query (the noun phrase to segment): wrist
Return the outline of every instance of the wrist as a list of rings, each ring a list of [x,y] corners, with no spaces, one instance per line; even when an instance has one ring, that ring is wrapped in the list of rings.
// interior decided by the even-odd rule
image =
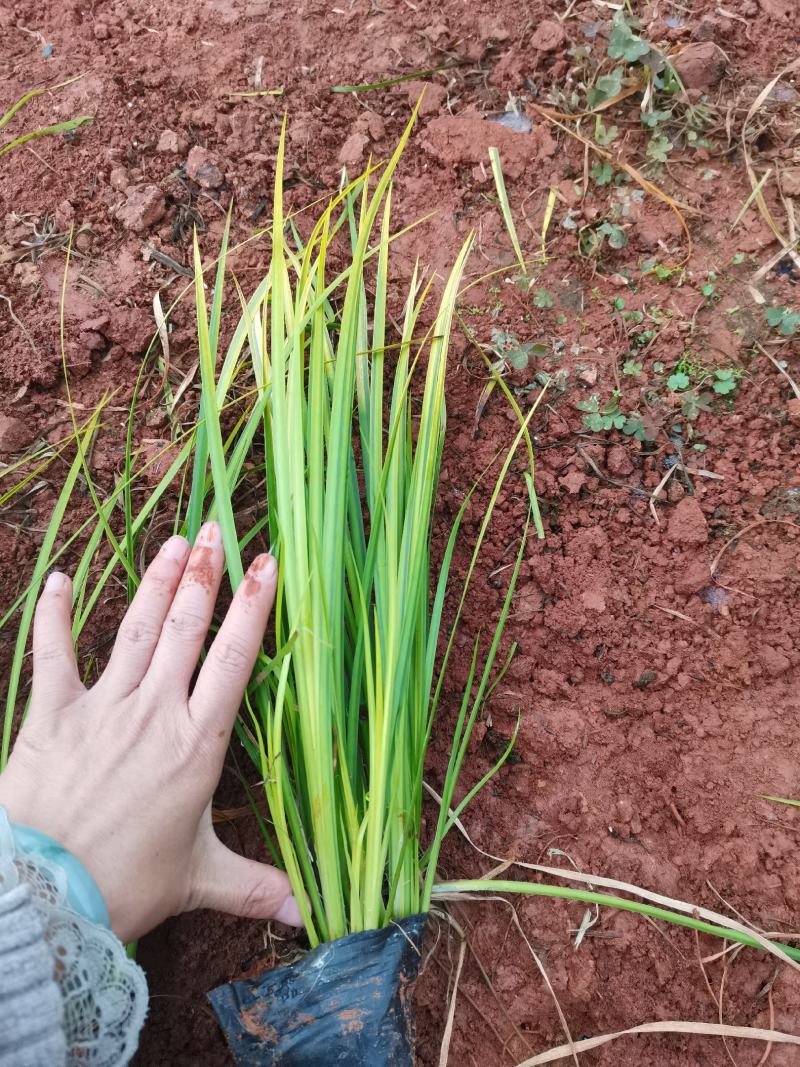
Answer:
[[[66,890],[67,903],[76,912],[92,922],[110,928],[110,918],[105,900],[95,880],[87,869],[75,855],[53,838],[39,830],[21,823],[10,822],[10,827],[17,850],[22,855],[31,855],[63,871],[67,879]]]

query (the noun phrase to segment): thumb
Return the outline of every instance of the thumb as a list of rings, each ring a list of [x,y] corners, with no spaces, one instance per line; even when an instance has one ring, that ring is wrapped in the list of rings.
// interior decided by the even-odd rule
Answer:
[[[243,917],[258,919],[275,919],[290,926],[303,927],[303,921],[287,875],[272,866],[248,859],[230,850],[212,833],[205,841],[195,869],[190,896],[191,907],[212,909]]]

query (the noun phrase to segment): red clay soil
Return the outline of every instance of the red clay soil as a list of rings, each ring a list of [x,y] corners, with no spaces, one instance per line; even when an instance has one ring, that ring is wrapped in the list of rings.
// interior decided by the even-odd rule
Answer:
[[[92,457],[95,479],[106,488],[120,465],[127,406],[153,326],[153,294],[167,307],[183,288],[192,225],[212,256],[231,198],[235,241],[252,234],[270,194],[277,138],[284,110],[289,114],[288,176],[296,208],[337,188],[343,164],[353,171],[394,146],[422,82],[357,94],[331,94],[330,87],[447,65],[429,81],[420,120],[396,180],[396,224],[438,213],[397,245],[404,272],[416,257],[437,268],[450,262],[471,228],[478,234],[472,275],[500,271],[465,294],[450,370],[448,432],[434,550],[439,551],[465,490],[514,432],[514,418],[497,389],[475,422],[486,373],[479,349],[499,330],[549,350],[507,378],[525,405],[537,371],[555,379],[533,422],[546,539],[528,545],[507,632],[519,651],[479,726],[464,783],[490,768],[521,715],[515,755],[464,815],[473,842],[486,852],[608,875],[745,917],[766,931],[800,930],[799,814],[758,795],[798,796],[800,414],[789,383],[754,343],[774,340],[746,282],[779,248],[755,207],[730,231],[750,191],[739,140],[746,112],[759,93],[797,54],[798,24],[793,0],[711,0],[640,7],[644,37],[685,52],[680,70],[690,92],[720,107],[707,148],[677,143],[656,181],[685,205],[695,246],[683,272],[642,273],[645,258],[676,267],[688,251],[677,215],[635,185],[584,186],[584,147],[532,109],[537,101],[568,109],[586,49],[605,56],[609,4],[545,3],[380,0],[291,6],[272,0],[115,0],[95,5],[77,0],[9,0],[0,10],[0,113],[31,86],[84,77],[32,102],[9,129],[22,130],[89,113],[94,123],[71,138],[41,139],[0,159],[0,283],[2,323],[0,447],[4,458],[69,432],[57,332],[66,232],[75,226],[75,256],[66,291],[66,352],[75,400],[89,410],[109,386],[117,389]],[[702,1019],[800,1032],[800,978],[757,952],[700,966],[716,946],[706,939],[606,910],[575,950],[583,906],[520,898],[514,902],[522,929],[541,960],[575,1039],[658,1019]],[[221,1067],[232,1063],[204,995],[212,986],[290,954],[293,946],[259,924],[199,912],[167,922],[139,946],[152,991],[150,1015],[136,1062],[142,1067]],[[451,1063],[511,1065],[564,1040],[554,1003],[507,907],[490,901],[458,905],[453,914],[470,939],[458,992]],[[514,469],[479,567],[430,754],[429,781],[438,787],[474,634],[496,619],[527,508],[524,482]],[[764,194],[781,230],[799,192],[796,75],[787,73],[759,112],[756,163],[782,175],[784,199],[770,180]],[[32,565],[64,468],[57,463],[5,508],[0,533],[2,604],[10,603]],[[647,1036],[581,1055],[585,1063],[720,1067],[732,1061],[718,1038]],[[444,926],[417,988],[419,1064],[436,1065],[458,949]],[[487,159],[497,144],[523,248],[537,254],[549,188],[557,189],[546,266],[536,266],[531,290],[519,286]],[[696,367],[742,370],[732,397],[714,397],[690,428],[664,378],[686,353]],[[654,441],[586,428],[580,404],[617,388],[625,410],[648,410]],[[153,452],[170,437],[157,376],[145,382],[140,446]],[[614,202],[628,246],[580,257],[576,232],[603,221]],[[181,305],[170,336],[171,376],[178,385],[194,363],[192,307]],[[636,96],[614,109],[619,156],[646,165]],[[495,866],[453,834],[441,862],[446,876],[476,876]],[[757,283],[768,302],[797,307],[796,271],[787,258]],[[82,653],[102,656],[124,605],[124,590],[103,603]],[[520,134],[484,119],[503,111],[510,93],[520,100],[533,128]],[[253,245],[234,260],[239,283],[249,292],[264,270],[264,253]],[[222,826],[230,843],[258,857],[264,849],[249,818]],[[730,1056],[743,1067],[763,1062],[763,1044],[731,1041]],[[476,501],[456,568],[463,574],[483,509]],[[798,1063],[797,1052],[774,1046],[769,1067]],[[223,807],[242,803],[232,776],[216,800]],[[800,382],[797,352],[770,348]],[[197,400],[192,386],[178,409],[188,423]],[[649,495],[676,463],[653,514]],[[641,309],[655,337],[634,338]],[[621,372],[638,344],[639,375]],[[283,87],[283,97],[234,95]]]

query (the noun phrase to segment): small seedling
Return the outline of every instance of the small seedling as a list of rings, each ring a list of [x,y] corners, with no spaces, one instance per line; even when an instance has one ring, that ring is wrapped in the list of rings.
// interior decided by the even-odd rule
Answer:
[[[620,409],[621,391],[615,390],[609,400],[601,406],[598,394],[592,394],[588,401],[577,402],[576,407],[585,412],[583,420],[584,426],[593,432],[609,431],[615,429],[640,441],[649,441],[655,438],[657,429],[648,416],[643,416],[637,411],[625,413]]]
[[[707,139],[700,132],[712,125],[717,113],[712,105],[689,102],[683,83],[666,55],[634,31],[639,24],[621,9],[616,11],[613,17],[607,53],[611,59],[645,67],[647,87],[641,118],[642,124],[653,132],[646,149],[647,160],[655,164],[664,165],[676,144],[683,143],[688,148],[710,147]],[[587,91],[587,107],[591,110],[621,92],[625,71],[624,67],[597,79],[593,87]],[[668,125],[672,129],[669,137],[665,131]],[[597,143],[607,143],[597,137]]]
[[[651,48],[650,44],[635,34],[630,25],[623,10],[617,10],[612,21],[612,29],[608,49],[608,54],[611,58],[624,59],[630,63],[634,63],[642,59],[649,54]]]
[[[657,436],[658,428],[647,413],[643,416],[636,412],[632,412],[627,416],[625,424],[622,428],[623,435],[630,436],[639,441],[653,441]]]
[[[696,420],[700,412],[711,412],[710,402],[717,396],[728,396],[736,390],[743,373],[739,367],[725,368],[717,368],[712,372],[686,354],[674,367],[666,381],[667,388],[680,396],[682,414],[690,422]],[[658,373],[664,370],[664,363],[654,363],[653,370]],[[704,384],[710,384],[711,390],[703,389]]]
[[[613,223],[606,221],[601,226],[599,231],[602,235],[606,236],[610,247],[614,249],[620,249],[625,247],[628,242],[627,236],[624,230],[619,226]]]
[[[721,296],[716,287],[717,275],[715,272],[709,272],[708,277],[710,281],[703,285],[701,290],[702,294],[710,304],[714,304],[718,302]]]
[[[653,110],[641,113],[641,121],[648,129],[655,129],[659,124],[668,120],[671,116],[671,112],[667,110]]]
[[[536,308],[548,309],[553,307],[553,296],[546,288],[540,288],[536,290],[533,301]]]
[[[572,208],[568,208],[567,212],[560,224],[562,228],[569,230],[577,230],[577,223],[574,218],[576,211]]]
[[[618,95],[621,91],[624,69],[620,66],[610,73],[597,78],[594,84],[587,92],[587,103],[590,109],[595,108]]]
[[[627,376],[637,377],[642,373],[643,365],[642,363],[629,358],[623,365],[623,374]]]
[[[622,227],[607,219],[599,223],[589,224],[581,229],[579,236],[579,247],[582,255],[589,258],[599,256],[606,242],[611,249],[618,250],[624,248],[628,242],[627,234]]]
[[[712,387],[717,394],[726,395],[735,391],[738,385],[741,375],[741,371],[735,368],[730,368],[726,369],[716,369],[714,373],[715,380]]]
[[[531,342],[520,343],[511,332],[493,330],[491,337],[491,349],[499,359],[504,361],[516,370],[526,370],[531,358],[546,355],[548,350],[547,345]]]
[[[593,393],[587,401],[580,401],[576,403],[576,407],[585,413],[583,420],[585,427],[594,432],[598,432],[603,430],[622,429],[626,421],[626,416],[620,411],[619,402],[622,395],[619,391],[614,391],[611,398],[601,407],[598,395]]]
[[[664,134],[656,133],[649,139],[646,151],[647,158],[654,162],[664,164],[667,162],[668,156],[673,148],[672,142]]]
[[[670,266],[659,263],[654,258],[650,258],[643,261],[641,265],[642,274],[645,276],[652,274],[660,281],[665,281],[677,276],[679,283],[683,280],[684,272],[684,268],[678,265],[674,266]]]
[[[23,145],[31,140],[61,133],[66,139],[74,134],[77,129],[94,121],[92,116],[85,115],[23,133],[0,145],[0,157],[5,154]],[[33,99],[46,92],[52,92],[66,86],[79,79],[83,75],[79,75],[49,88],[41,87],[30,91],[13,104],[4,114],[0,115],[0,131],[12,120],[12,118]]]
[[[594,182],[599,186],[605,186],[612,182],[614,175],[614,170],[612,166],[609,162],[596,162],[591,166],[590,174]]]
[[[781,336],[790,337],[795,335],[800,329],[800,312],[795,312],[784,306],[779,308],[775,307],[770,307],[766,309],[765,314],[767,322],[772,328],[776,329]]]
[[[681,409],[683,415],[689,421],[695,421],[701,412],[711,412],[710,401],[713,397],[712,393],[705,391],[698,393],[695,389],[690,389],[682,394]]]
[[[615,126],[606,127],[603,123],[601,117],[598,115],[595,122],[595,139],[600,145],[607,146],[617,137],[619,127]]]
[[[675,391],[681,391],[687,389],[690,384],[690,378],[685,372],[677,370],[671,374],[667,380],[667,385],[670,390]]]

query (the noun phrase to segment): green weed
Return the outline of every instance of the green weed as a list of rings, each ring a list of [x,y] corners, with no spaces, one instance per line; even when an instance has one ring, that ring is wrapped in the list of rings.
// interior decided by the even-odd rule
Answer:
[[[650,54],[652,45],[634,33],[630,23],[623,9],[621,9],[616,11],[612,20],[612,30],[609,41],[608,54],[611,58],[623,59],[630,63],[635,63],[640,61]]]
[[[586,258],[592,258],[600,256],[606,244],[613,250],[619,250],[625,247],[628,242],[627,234],[623,228],[609,219],[605,220],[582,227],[578,236],[579,249],[582,256]]]
[[[576,407],[585,413],[583,419],[584,426],[593,432],[609,431],[617,429],[639,441],[652,440],[656,434],[656,429],[649,420],[637,411],[623,412],[619,404],[623,395],[619,390],[615,390],[607,401],[601,405],[598,394],[592,394],[588,400],[576,402]]]
[[[777,331],[781,336],[788,337],[794,336],[800,329],[800,312],[795,312],[784,306],[785,307],[770,307],[765,310],[765,315],[768,325]]]
[[[590,176],[597,186],[604,186],[610,184],[614,178],[614,169],[610,163],[606,161],[597,161],[592,166],[590,170]]]
[[[491,336],[491,349],[498,358],[517,370],[525,370],[529,365],[531,358],[540,357],[547,354],[548,350],[547,345],[533,342],[520,342],[512,333],[499,330],[493,330]]]

